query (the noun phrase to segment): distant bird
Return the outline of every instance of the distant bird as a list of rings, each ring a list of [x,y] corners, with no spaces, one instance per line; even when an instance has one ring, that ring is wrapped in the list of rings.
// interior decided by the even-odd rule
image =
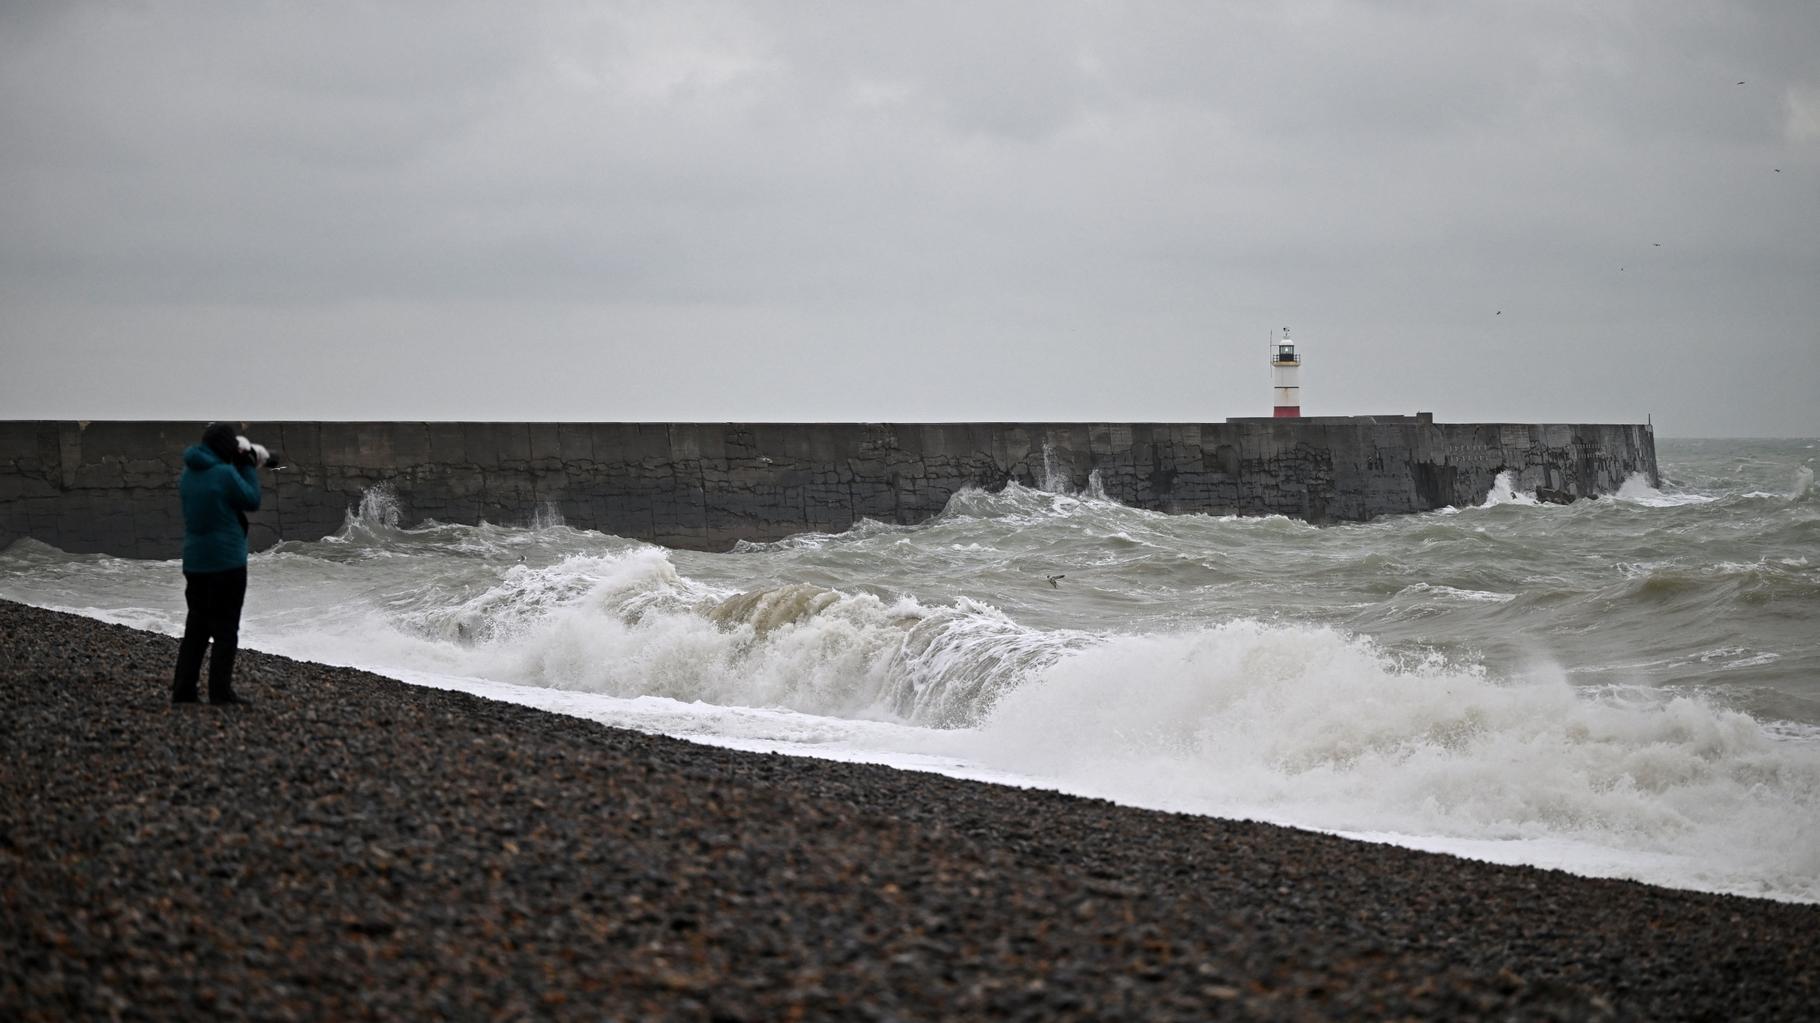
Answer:
[[[1741,80],[1736,83],[1736,84],[1740,86],[1744,85],[1747,83],[1745,81]]]
[[[1654,247],[1661,247],[1661,243],[1657,242],[1659,243],[1652,243]]]
[[[1778,168],[1773,169],[1775,173],[1780,173],[1782,169]]]
[[[1059,581],[1066,578],[1064,574],[1058,574],[1056,575],[1049,575],[1045,577],[1047,582],[1054,588],[1059,588]]]
[[[1501,316],[1501,310],[1496,311],[1496,315]]]
[[[760,456],[759,461],[761,464],[768,465],[773,464],[773,459],[765,456]]]

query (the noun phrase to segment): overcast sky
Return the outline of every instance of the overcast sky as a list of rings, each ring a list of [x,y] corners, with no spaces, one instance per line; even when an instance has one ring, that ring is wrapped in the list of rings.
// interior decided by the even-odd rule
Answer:
[[[1434,412],[1446,421],[1644,421],[1666,436],[1820,435],[1820,3],[1697,0],[959,3],[31,3],[0,3],[0,418],[744,420],[1210,420],[1270,413],[1267,338],[1286,324],[1301,346],[1307,414]]]

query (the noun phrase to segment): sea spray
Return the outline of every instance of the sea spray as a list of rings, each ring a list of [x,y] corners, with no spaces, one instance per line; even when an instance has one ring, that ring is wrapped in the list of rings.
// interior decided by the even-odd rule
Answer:
[[[1540,504],[1533,493],[1524,493],[1516,489],[1516,476],[1511,470],[1505,470],[1497,474],[1484,502],[1479,507],[1490,508],[1506,505],[1538,506]]]
[[[540,503],[531,516],[527,526],[530,530],[539,531],[566,526],[566,520],[556,502],[551,500],[545,500]]]
[[[388,482],[375,485],[364,491],[357,508],[349,510],[344,525],[344,534],[358,528],[371,532],[381,530],[395,530],[399,528],[402,512],[395,485]]]
[[[1789,496],[1793,500],[1801,500],[1811,497],[1814,492],[1815,474],[1813,469],[1809,464],[1796,467],[1792,489]]]

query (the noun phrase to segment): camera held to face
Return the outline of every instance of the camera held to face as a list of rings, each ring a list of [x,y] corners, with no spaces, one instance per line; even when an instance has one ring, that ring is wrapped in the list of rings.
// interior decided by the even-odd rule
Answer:
[[[285,463],[280,452],[269,450],[265,446],[252,442],[244,436],[237,436],[238,449],[235,458],[236,464],[267,468],[275,470],[283,467]]]

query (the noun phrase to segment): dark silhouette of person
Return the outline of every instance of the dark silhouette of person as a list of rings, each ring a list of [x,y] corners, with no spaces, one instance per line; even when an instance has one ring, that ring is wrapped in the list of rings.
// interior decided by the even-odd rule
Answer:
[[[208,694],[211,704],[245,703],[233,690],[233,668],[238,642],[238,626],[247,584],[247,512],[260,508],[261,490],[251,452],[243,453],[237,432],[226,423],[212,423],[205,429],[201,442],[185,450],[179,488],[185,528],[182,557],[187,615],[176,666],[172,700],[178,704],[198,702],[198,683],[205,649],[214,641],[209,660]]]

